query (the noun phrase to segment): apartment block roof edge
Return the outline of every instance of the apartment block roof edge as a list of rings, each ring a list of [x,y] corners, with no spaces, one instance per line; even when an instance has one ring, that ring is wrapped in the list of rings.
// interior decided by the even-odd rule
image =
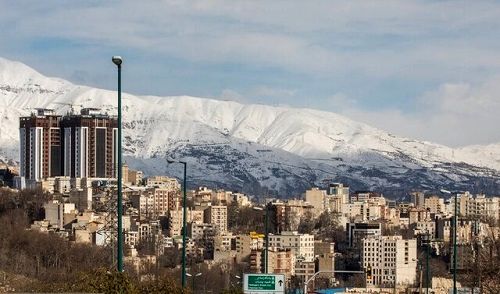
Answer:
[[[111,118],[118,117],[115,115],[111,115],[107,113],[108,112],[103,113],[101,108],[89,107],[81,108],[80,112],[79,114],[75,113],[71,110],[72,111],[65,114],[57,114],[55,110],[51,108],[43,108],[33,108],[34,111],[28,116],[23,116],[20,118],[39,117],[44,117],[51,116],[56,117],[69,116],[98,117],[102,117]]]

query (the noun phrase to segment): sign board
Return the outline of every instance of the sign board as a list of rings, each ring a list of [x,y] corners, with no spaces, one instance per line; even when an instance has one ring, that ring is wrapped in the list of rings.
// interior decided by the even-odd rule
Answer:
[[[285,275],[281,274],[244,274],[244,278],[243,289],[245,294],[285,294]]]

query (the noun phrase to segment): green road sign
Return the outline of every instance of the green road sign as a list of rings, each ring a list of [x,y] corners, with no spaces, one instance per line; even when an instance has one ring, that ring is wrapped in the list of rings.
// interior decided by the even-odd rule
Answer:
[[[272,294],[284,293],[285,276],[281,274],[244,274],[244,293],[274,293]]]

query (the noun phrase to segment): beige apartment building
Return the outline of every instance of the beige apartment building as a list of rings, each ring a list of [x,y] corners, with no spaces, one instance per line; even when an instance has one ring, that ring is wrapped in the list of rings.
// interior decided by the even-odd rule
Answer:
[[[444,199],[437,196],[433,196],[425,198],[424,203],[424,208],[429,210],[430,213],[435,214],[442,214],[446,213],[446,208],[444,203]]]
[[[182,209],[177,210],[168,210],[168,214],[169,236],[177,236],[181,235],[182,230],[182,226],[183,216]],[[199,224],[203,224],[203,211],[199,210],[195,210],[187,209],[187,223],[192,222]]]
[[[300,234],[295,231],[285,231],[278,235],[269,234],[269,247],[279,249],[290,249],[294,251],[297,260],[314,261],[314,235],[306,234]]]
[[[204,222],[207,223],[214,224],[217,232],[218,234],[222,234],[226,232],[227,232],[227,206],[217,205],[215,206],[210,206],[206,209],[204,211]]]

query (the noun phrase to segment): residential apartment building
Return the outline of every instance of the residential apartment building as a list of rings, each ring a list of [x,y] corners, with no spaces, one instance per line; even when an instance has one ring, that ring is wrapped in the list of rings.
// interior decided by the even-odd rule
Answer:
[[[498,221],[500,217],[500,197],[487,197],[483,194],[481,194],[472,199],[470,199],[466,209],[466,215],[473,217],[489,217]]]
[[[372,236],[381,236],[381,223],[348,223],[346,226],[346,231],[349,247],[354,248],[360,248],[363,239]]]
[[[180,190],[174,189],[170,187],[161,186],[163,187],[159,187],[151,189],[150,192],[152,194],[154,203],[154,211],[155,215],[166,215],[169,210],[178,210],[180,207],[180,199],[178,194]]]
[[[365,200],[363,201],[355,201],[346,205],[345,208],[344,213],[349,219],[353,221],[360,222],[374,221],[380,219],[384,214],[383,206],[378,203],[378,201],[371,201]]]
[[[200,240],[204,238],[209,237],[213,238],[216,234],[216,229],[214,224],[200,223],[202,224],[190,222],[187,226],[188,230],[187,229],[188,236],[194,240]]]
[[[172,236],[177,236],[181,235],[182,229],[183,216],[182,209],[177,210],[168,210],[168,228],[169,236],[174,237]],[[203,211],[199,210],[195,210],[187,209],[187,218],[186,222],[188,223],[192,222],[200,224],[203,223]]]
[[[62,168],[63,164],[61,156],[62,144],[60,124],[61,116],[55,114],[53,110],[49,109],[37,109],[37,112],[27,117],[20,117],[20,127],[19,131],[20,139],[20,176],[31,181],[39,181],[45,178],[58,176],[62,176]]]
[[[424,208],[430,210],[428,211],[432,214],[442,214],[446,213],[446,207],[444,201],[444,199],[437,196],[433,196],[425,198],[424,203]]]
[[[143,179],[143,173],[142,171],[134,170],[130,170],[129,168],[128,175],[128,181],[131,185],[136,186],[141,184]]]
[[[243,261],[250,255],[252,251],[261,251],[264,247],[264,241],[265,235],[254,232],[250,232],[250,234],[246,235],[237,235],[235,240],[236,246],[237,258],[239,262]]]
[[[409,220],[409,224],[411,224],[424,221],[430,221],[431,219],[430,213],[427,209],[421,208],[410,208],[407,213],[408,215]]]
[[[210,206],[206,209],[204,211],[204,222],[207,223],[214,224],[217,232],[218,234],[222,234],[226,232],[227,232],[227,226],[228,222],[227,217],[227,206],[217,205],[215,206]]]
[[[100,109],[92,108],[84,108],[79,115],[73,114],[67,115],[62,117],[60,123],[63,139],[63,150],[62,154],[63,162],[63,171],[62,175],[74,178],[116,178],[118,163],[117,142],[118,138],[117,119],[116,117],[101,113]]]
[[[469,244],[475,237],[480,236],[484,236],[488,235],[489,231],[489,226],[486,224],[479,221],[458,217],[457,224],[457,244]],[[436,237],[441,240],[452,243],[453,241],[453,218],[446,218],[437,220],[436,225]]]
[[[415,208],[423,208],[425,203],[425,196],[423,192],[417,191],[415,192],[410,193],[411,203],[413,203]]]
[[[297,260],[314,261],[314,236],[307,234],[300,234],[295,231],[285,231],[278,235],[273,234],[269,234],[269,247],[279,249],[290,249],[294,251]]]
[[[413,233],[415,236],[420,235],[429,235],[432,237],[430,238],[435,238],[436,234],[436,221],[432,221],[428,220],[430,221],[419,221],[414,223],[410,225],[410,228],[413,229]]]
[[[415,283],[417,275],[416,273],[417,265],[417,250],[416,239],[405,240],[400,236],[372,236],[363,239],[361,259],[363,268],[367,271],[366,282],[368,287],[391,287],[403,285],[411,285]]]
[[[270,249],[268,253],[268,259],[269,257],[268,266],[268,273],[280,274],[284,274],[286,277],[290,277],[295,274],[295,265],[296,259],[294,252],[290,249]]]
[[[293,231],[298,230],[298,228],[301,218],[308,213],[313,211],[314,207],[308,203],[302,200],[291,199],[286,201],[274,201],[270,204],[271,214],[274,218],[275,229],[277,232],[288,231]]]
[[[151,176],[153,177],[148,177],[146,180],[146,186],[149,187],[153,187],[164,188],[170,190],[178,190],[182,189],[177,179],[166,176]]]
[[[294,268],[296,278],[303,283],[313,276],[316,272],[316,262],[314,261],[306,261],[297,259],[296,263],[295,264],[295,270]]]
[[[325,209],[325,205],[326,191],[324,190],[320,190],[317,186],[305,191],[305,201],[314,207],[311,211],[315,217],[319,216]]]

